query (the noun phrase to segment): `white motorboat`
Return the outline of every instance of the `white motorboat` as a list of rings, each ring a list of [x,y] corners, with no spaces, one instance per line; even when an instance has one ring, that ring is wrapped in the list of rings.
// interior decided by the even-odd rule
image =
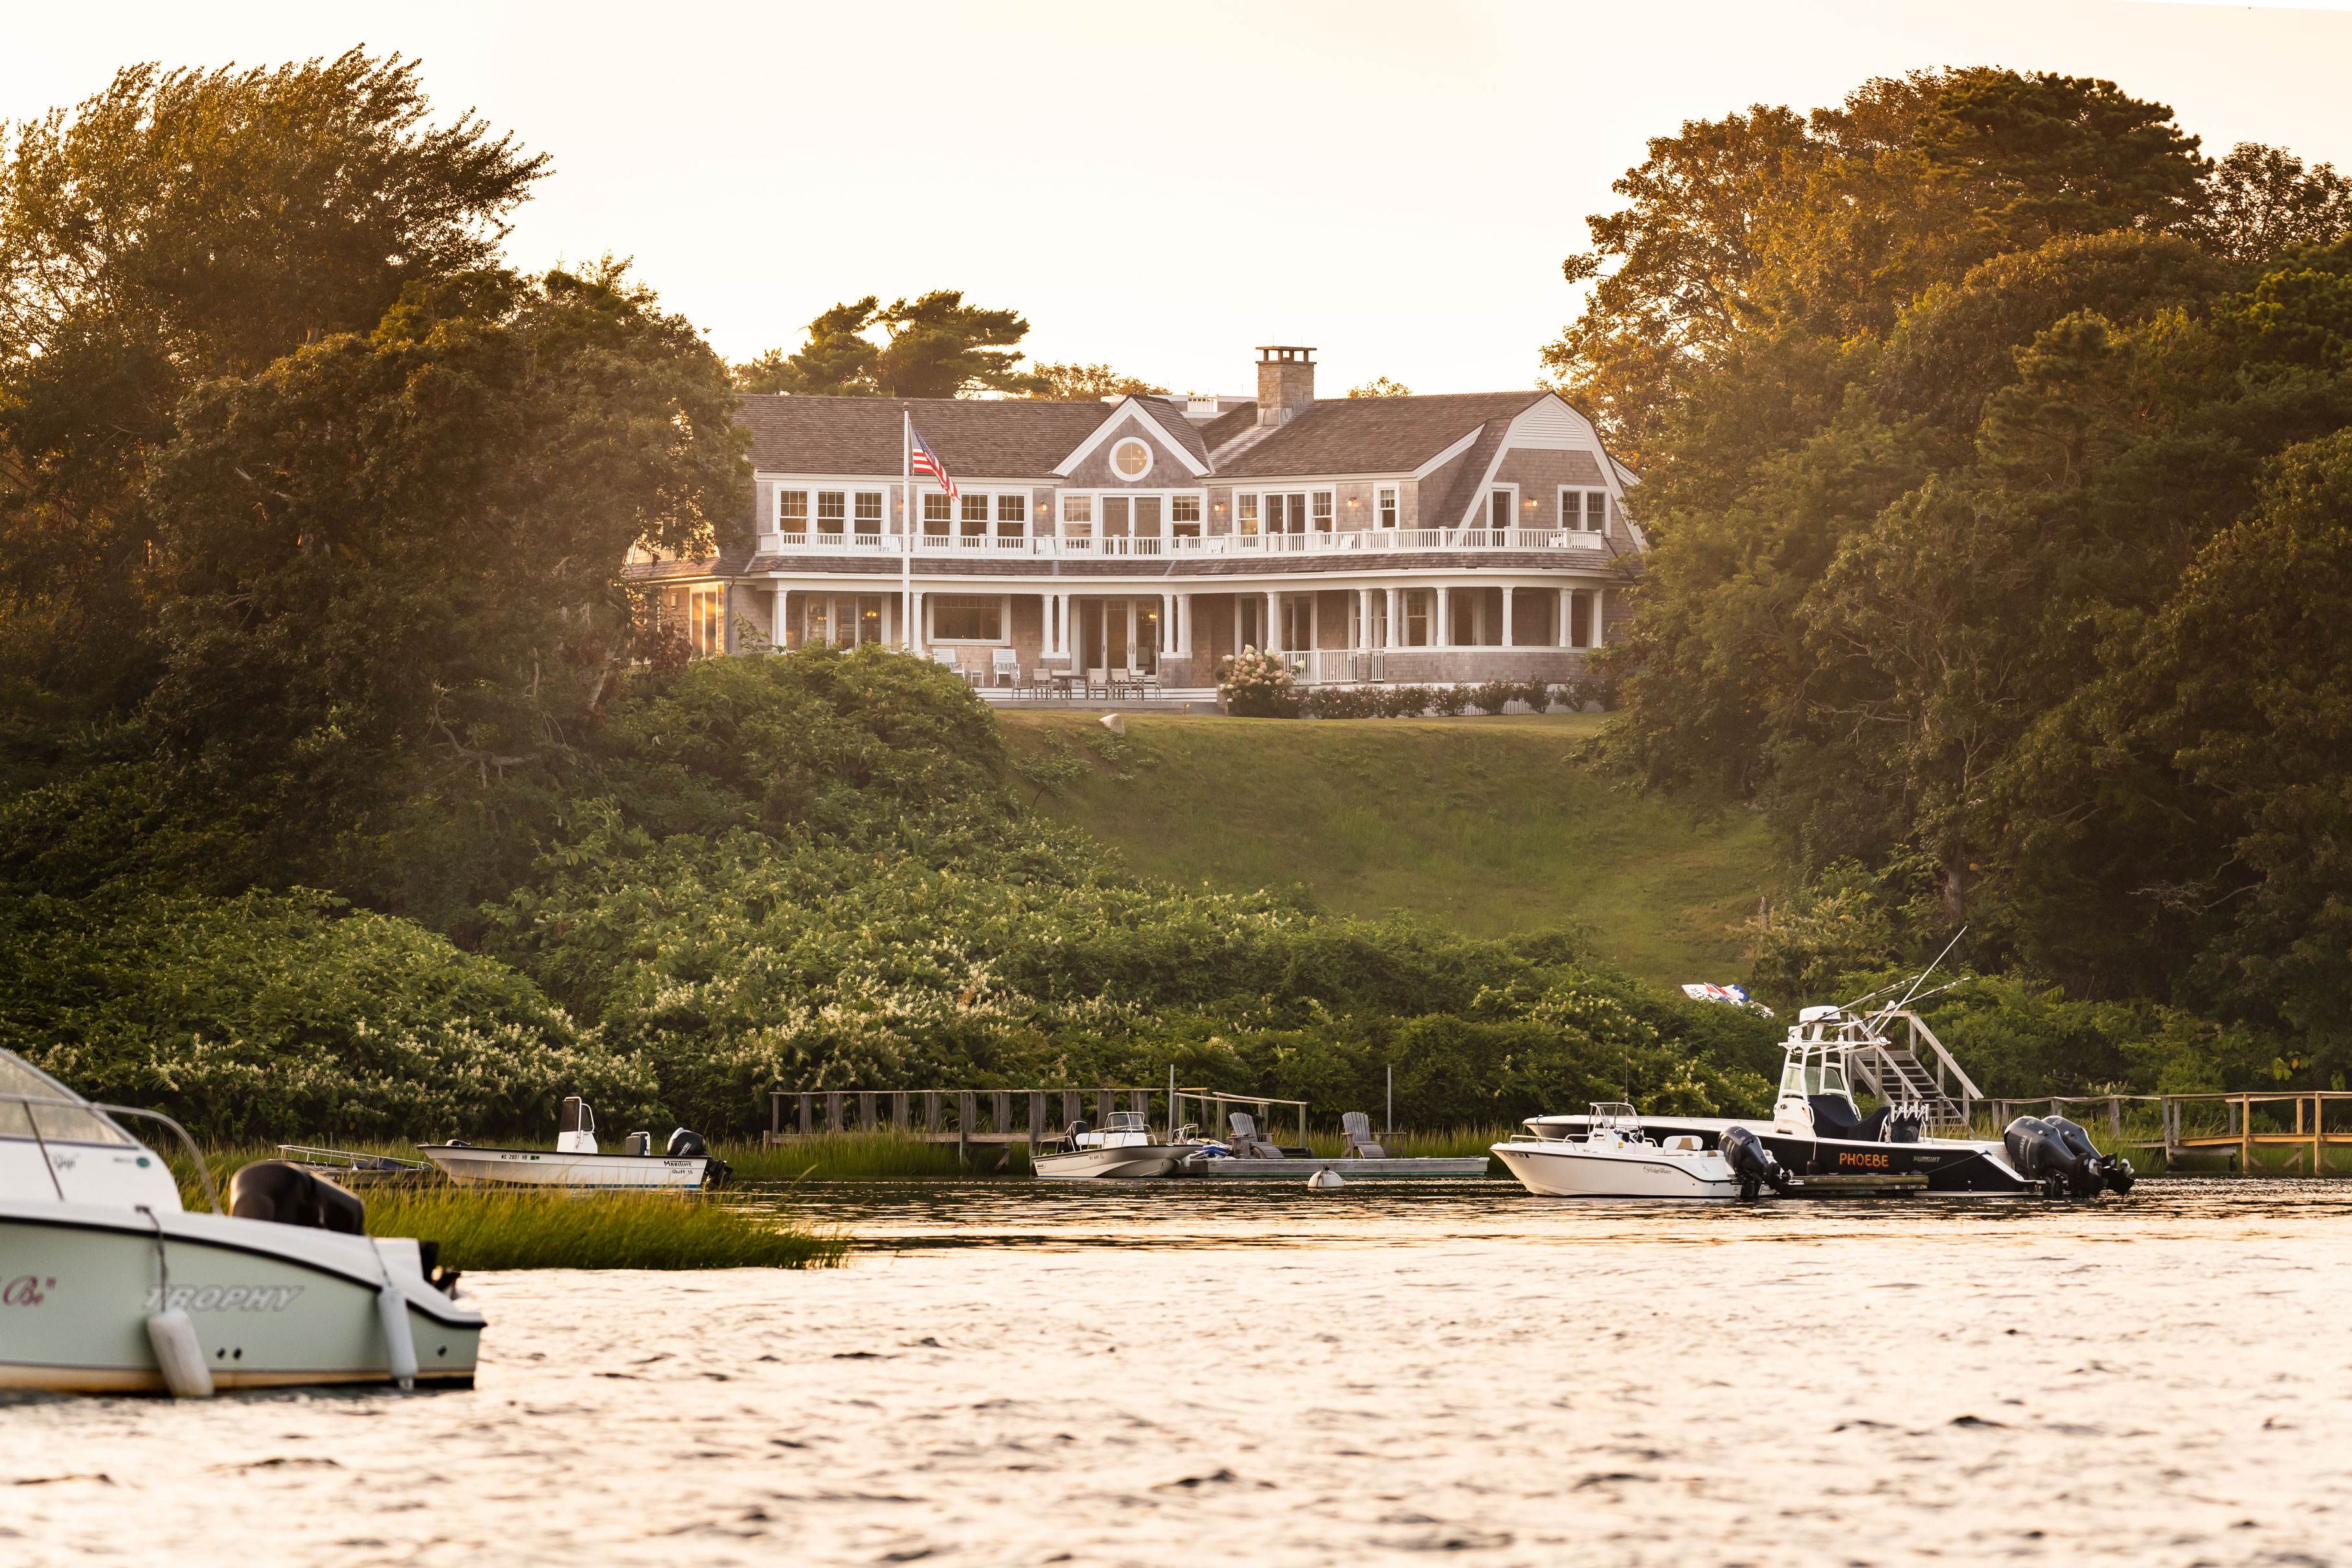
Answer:
[[[1722,1198],[1738,1196],[1742,1181],[1721,1152],[1706,1148],[1696,1135],[1675,1134],[1660,1143],[1647,1136],[1633,1105],[1621,1103],[1591,1103],[1582,1132],[1555,1138],[1523,1136],[1492,1145],[1492,1152],[1532,1194],[1559,1197]]]
[[[363,1207],[349,1194],[276,1161],[239,1172],[240,1204],[247,1187],[331,1194],[280,1219],[222,1214],[208,1172],[204,1177],[212,1213],[185,1212],[165,1162],[118,1124],[122,1115],[163,1122],[196,1155],[184,1129],[162,1113],[91,1103],[8,1051],[0,1051],[0,1385],[69,1392],[209,1394],[215,1389],[335,1383],[472,1386],[484,1317],[453,1300],[455,1276],[435,1269],[426,1245],[363,1234]]]
[[[1071,1123],[1064,1137],[1052,1145],[1039,1145],[1033,1165],[1036,1176],[1053,1178],[1144,1178],[1173,1176],[1184,1161],[1204,1146],[1186,1139],[1162,1145],[1152,1142],[1147,1113],[1138,1111],[1113,1111],[1107,1126],[1098,1132],[1084,1120]]]
[[[674,1130],[662,1155],[651,1153],[649,1133],[628,1133],[620,1152],[604,1153],[597,1146],[593,1109],[575,1095],[563,1100],[554,1152],[475,1146],[462,1142],[420,1146],[421,1152],[457,1186],[591,1189],[698,1191],[723,1186],[733,1174],[726,1162],[709,1154],[702,1136],[685,1128]]]

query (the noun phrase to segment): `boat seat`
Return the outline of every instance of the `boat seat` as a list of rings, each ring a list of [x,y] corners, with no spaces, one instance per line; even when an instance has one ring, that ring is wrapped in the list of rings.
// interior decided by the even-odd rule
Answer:
[[[1667,1150],[1676,1152],[1696,1152],[1704,1149],[1703,1140],[1695,1134],[1676,1134],[1668,1138],[1663,1146]]]
[[[1855,1119],[1843,1098],[1832,1095],[1813,1095],[1808,1097],[1812,1112],[1814,1130],[1818,1135],[1841,1140],[1875,1143],[1882,1141],[1891,1107],[1884,1106],[1864,1118]]]

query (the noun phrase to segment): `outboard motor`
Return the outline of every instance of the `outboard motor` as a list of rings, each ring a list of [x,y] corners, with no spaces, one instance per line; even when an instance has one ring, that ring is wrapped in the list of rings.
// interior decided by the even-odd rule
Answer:
[[[2109,1189],[2120,1196],[2128,1194],[2136,1179],[2136,1174],[2127,1159],[2121,1155],[2100,1155],[2085,1130],[2078,1124],[2061,1115],[2054,1115],[2044,1119],[2047,1124],[2057,1130],[2067,1145],[2095,1169]]]
[[[1081,1118],[1069,1124],[1063,1141],[1064,1152],[1077,1152],[1081,1147],[1080,1138],[1093,1131],[1090,1124]]]
[[[667,1155],[673,1158],[702,1158],[705,1162],[704,1188],[713,1189],[725,1186],[732,1178],[731,1167],[724,1161],[709,1155],[707,1141],[699,1134],[679,1126],[674,1130],[667,1145]]]
[[[1885,1129],[1884,1141],[1892,1144],[1915,1144],[1920,1141],[1927,1111],[1926,1104],[1919,1103],[1907,1103],[1891,1106]]]
[[[1777,1194],[1786,1194],[1790,1185],[1790,1175],[1753,1131],[1737,1124],[1725,1129],[1718,1146],[1727,1164],[1741,1181],[1741,1197],[1750,1200],[1758,1196],[1760,1185],[1769,1184]]]
[[[2080,1149],[2074,1145],[2060,1128],[2043,1118],[2022,1116],[2011,1122],[2003,1135],[2004,1148],[2012,1166],[2030,1180],[2038,1181],[2048,1197],[2087,1199],[2096,1195],[2104,1183],[2101,1162],[2084,1136]]]
[[[312,1228],[349,1234],[364,1234],[365,1204],[356,1196],[286,1161],[264,1161],[246,1166],[234,1174],[231,1184],[231,1214],[236,1217]]]

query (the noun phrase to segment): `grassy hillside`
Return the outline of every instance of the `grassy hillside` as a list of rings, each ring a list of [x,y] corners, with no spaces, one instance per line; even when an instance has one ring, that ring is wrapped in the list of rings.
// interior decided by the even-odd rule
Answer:
[[[1602,722],[1594,715],[1390,721],[1298,721],[1130,716],[1125,742],[1113,742],[1089,715],[1013,712],[1002,715],[1016,753],[1030,758],[1071,755],[1089,765],[1058,800],[1047,792],[1039,808],[1115,843],[1139,871],[1183,883],[1238,888],[1305,883],[1326,907],[1367,916],[1402,908],[1484,936],[1581,922],[1597,931],[1603,953],[1635,974],[1664,983],[1732,977],[1746,967],[1732,928],[1780,879],[1759,822],[1744,813],[1703,822],[1671,806],[1608,789],[1567,758],[1572,741]]]

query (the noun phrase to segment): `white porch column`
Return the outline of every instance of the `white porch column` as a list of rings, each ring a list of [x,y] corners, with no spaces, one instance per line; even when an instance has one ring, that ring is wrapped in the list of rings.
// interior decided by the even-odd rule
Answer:
[[[788,645],[788,629],[786,616],[789,589],[780,584],[772,587],[772,604],[771,645],[778,651],[783,651]]]
[[[1507,648],[1513,646],[1514,632],[1514,607],[1515,589],[1506,584],[1501,590],[1501,612],[1500,645]]]
[[[1570,636],[1570,618],[1573,591],[1566,588],[1557,590],[1557,608],[1555,646],[1564,648],[1571,646]]]
[[[1392,585],[1378,591],[1384,595],[1383,646],[1393,649],[1403,646],[1400,596],[1400,590]]]
[[[1591,612],[1590,645],[1594,648],[1601,646],[1603,640],[1603,616],[1605,601],[1605,589],[1596,588],[1591,591]]]
[[[1234,595],[1233,652],[1237,655],[1244,645],[1244,625],[1243,612],[1244,595],[1238,592]]]
[[[1279,595],[1278,591],[1269,590],[1264,593],[1266,609],[1264,639],[1265,645],[1260,651],[1281,651],[1282,636]]]

